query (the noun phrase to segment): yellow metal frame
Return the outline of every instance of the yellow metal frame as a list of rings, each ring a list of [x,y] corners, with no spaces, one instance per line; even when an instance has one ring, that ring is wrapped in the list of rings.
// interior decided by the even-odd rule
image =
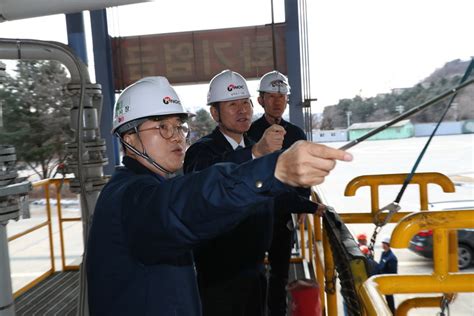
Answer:
[[[78,265],[66,265],[66,255],[64,243],[63,223],[66,222],[81,221],[81,217],[67,218],[63,218],[62,214],[61,197],[61,188],[64,183],[69,183],[70,179],[50,179],[51,183],[55,185],[56,191],[57,209],[58,217],[59,233],[60,239],[61,257],[62,267],[63,271],[75,271],[79,270],[80,266]]]
[[[389,276],[375,276],[367,280],[361,287],[361,298],[369,315],[391,315],[382,295],[393,293],[423,293],[474,292],[474,274],[456,274],[457,270],[457,236],[454,229],[462,227],[474,228],[474,218],[471,211],[452,211],[447,212],[398,213],[393,216],[391,222],[401,221],[394,231],[392,237],[392,248],[406,247],[414,234],[420,230],[433,228],[434,234],[434,273],[430,276],[407,276],[403,275]],[[322,228],[320,216],[308,215],[305,221],[308,239],[306,242],[304,223],[299,226],[299,235],[301,243],[301,256],[291,258],[292,263],[306,260],[312,264],[320,289],[321,306],[325,315],[337,316],[336,270],[330,246],[326,235]],[[43,187],[45,192],[47,220],[23,232],[10,237],[7,241],[12,241],[48,225],[51,268],[33,281],[14,293],[15,298],[19,296],[55,272],[50,199],[50,185],[54,184],[57,204],[62,270],[79,270],[78,265],[66,265],[63,226],[63,222],[80,221],[82,218],[63,218],[61,204],[61,187],[69,179],[47,179],[33,183],[34,188]],[[345,223],[373,223],[375,213],[379,208],[378,190],[381,185],[392,185],[404,183],[405,174],[376,175],[357,177],[348,184],[345,191],[345,196],[353,196],[359,187],[370,186],[372,213],[353,213],[339,214]],[[438,173],[422,173],[414,176],[411,184],[417,184],[420,188],[420,204],[422,210],[427,210],[428,206],[427,184],[439,184],[444,192],[454,192],[454,184],[445,176]],[[410,308],[439,306],[441,297],[425,297],[408,300],[399,305],[398,315],[405,315]],[[312,199],[317,202],[323,202],[316,193],[312,191]]]
[[[37,181],[32,184],[33,188],[43,188],[45,196],[47,220],[32,227],[20,233],[14,235],[8,238],[8,243],[38,230],[46,226],[48,227],[49,249],[50,260],[51,266],[48,270],[21,288],[13,293],[15,299],[23,294],[53,274],[56,270],[54,256],[54,247],[52,226],[51,205],[50,201],[51,197],[50,187],[53,183],[55,186],[55,192],[57,204],[58,219],[60,239],[61,258],[63,271],[79,270],[79,265],[66,265],[63,229],[63,222],[72,221],[81,221],[81,218],[62,218],[61,199],[61,188],[64,183],[68,183],[70,179],[46,179]]]
[[[474,218],[472,210],[461,210],[457,211],[437,211],[414,213],[407,216],[400,221],[393,231],[391,241],[391,248],[406,248],[413,236],[421,230],[428,229],[433,229],[433,273],[429,275],[383,275],[370,277],[362,287],[361,296],[369,315],[391,315],[381,295],[390,294],[415,293],[447,293],[474,292],[474,273],[459,273],[457,266],[457,241],[452,237],[457,235],[455,229],[464,228],[474,228]],[[424,298],[414,302],[405,304],[419,307],[433,306],[433,301]],[[405,315],[406,309],[405,307],[399,315]]]
[[[306,223],[307,227],[312,227],[308,231],[309,244],[312,244],[310,250],[314,249],[307,260],[313,263],[314,272],[320,285],[321,306],[323,310],[323,315],[336,316],[338,311],[335,276],[336,272],[331,250],[327,237],[322,228],[320,217],[309,215]],[[354,196],[358,189],[369,185],[371,197],[371,213],[364,212],[339,214],[344,223],[374,223],[374,216],[380,208],[379,201],[379,187],[387,185],[401,185],[408,174],[388,174],[386,175],[371,175],[356,177],[347,184],[345,191],[345,196]],[[441,173],[430,172],[415,174],[410,184],[419,186],[420,209],[424,211],[428,210],[428,184],[434,184],[439,185],[445,193],[454,192],[455,188],[451,180]],[[371,315],[391,315],[382,296],[373,296],[369,299],[373,300],[367,311]],[[435,300],[440,301],[441,297],[434,298],[416,298],[401,304],[402,310],[417,307],[429,307],[433,305]],[[457,270],[457,237],[455,232],[450,232],[449,243],[450,254],[449,259],[451,272]],[[390,222],[395,223],[413,212],[401,212],[394,214]],[[312,192],[312,199],[317,202],[325,203],[317,193]],[[303,226],[300,226],[301,245],[305,245]],[[377,307],[377,314],[373,314],[370,309],[374,303]],[[302,257],[306,259],[306,252],[302,251]],[[302,258],[294,258],[294,260],[302,260]],[[443,293],[450,292],[446,288]],[[309,233],[314,230],[314,234]]]

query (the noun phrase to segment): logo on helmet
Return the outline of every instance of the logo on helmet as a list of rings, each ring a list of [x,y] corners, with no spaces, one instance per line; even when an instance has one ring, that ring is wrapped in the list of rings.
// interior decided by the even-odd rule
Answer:
[[[229,92],[237,89],[244,89],[243,85],[238,85],[230,84],[227,88],[227,89]]]
[[[179,100],[175,99],[170,98],[172,97],[167,96],[163,98],[163,103],[166,104],[172,103],[177,104],[181,104]]]
[[[114,113],[116,117],[124,113],[123,109],[123,105],[122,102],[118,102],[116,105],[115,109],[115,113]]]
[[[270,83],[272,87],[285,87],[288,85],[283,81],[278,79],[278,80],[271,81]]]

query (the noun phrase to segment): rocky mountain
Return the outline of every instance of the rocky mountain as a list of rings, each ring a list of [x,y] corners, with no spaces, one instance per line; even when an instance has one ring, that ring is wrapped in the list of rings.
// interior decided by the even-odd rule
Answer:
[[[430,75],[428,77],[421,81],[422,84],[434,82],[438,81],[443,78],[448,79],[452,78],[456,76],[462,76],[470,63],[470,59],[465,61],[458,59],[447,62],[443,67],[437,69]]]

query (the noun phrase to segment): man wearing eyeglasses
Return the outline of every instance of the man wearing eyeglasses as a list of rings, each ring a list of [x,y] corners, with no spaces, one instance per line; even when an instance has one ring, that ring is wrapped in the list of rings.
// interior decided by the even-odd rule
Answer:
[[[120,139],[124,151],[123,166],[119,166],[101,192],[96,205],[86,249],[86,267],[90,315],[156,315],[201,316],[201,306],[197,285],[192,250],[201,243],[227,231],[246,218],[256,206],[269,200],[274,196],[294,189],[284,183],[295,185],[309,185],[320,182],[334,166],[335,159],[350,159],[349,154],[322,146],[315,147],[310,144],[302,144],[291,151],[279,155],[275,153],[240,166],[233,164],[222,164],[198,173],[182,176],[173,176],[183,165],[187,129],[185,122],[192,114],[184,110],[174,90],[165,77],[146,77],[126,88],[119,97],[114,107],[113,134]]]

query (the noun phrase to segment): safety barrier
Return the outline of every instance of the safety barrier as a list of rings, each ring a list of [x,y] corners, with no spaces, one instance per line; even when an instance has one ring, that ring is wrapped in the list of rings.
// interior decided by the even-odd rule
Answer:
[[[434,274],[430,276],[374,276],[364,283],[361,297],[369,315],[384,315],[388,310],[382,295],[388,293],[397,293],[466,292],[474,292],[474,275],[453,274],[457,269],[457,236],[453,229],[463,227],[474,228],[472,213],[458,215],[459,211],[449,211],[436,216],[439,212],[423,212],[419,213],[401,212],[393,216],[390,222],[398,222],[403,218],[392,235],[392,247],[397,248],[406,247],[414,234],[423,229],[433,227],[434,235]],[[305,222],[299,226],[299,236],[301,248],[301,256],[291,258],[292,262],[309,261],[320,287],[320,296],[323,315],[337,316],[336,272],[330,245],[321,224],[321,217],[309,214]],[[51,268],[43,274],[14,293],[15,298],[19,296],[55,272],[52,224],[51,217],[50,186],[54,185],[57,204],[62,270],[78,270],[79,266],[66,264],[63,222],[80,221],[82,218],[62,218],[61,188],[69,179],[47,179],[33,183],[34,188],[43,187],[45,195],[47,220],[23,232],[10,237],[9,241],[15,240],[43,227],[48,226]],[[406,174],[397,174],[393,175],[377,175],[357,177],[348,184],[345,191],[346,196],[354,195],[359,187],[370,186],[372,213],[343,213],[339,216],[347,223],[373,223],[375,212],[379,209],[378,192],[380,186],[402,184]],[[454,192],[454,184],[445,176],[438,173],[423,173],[415,175],[411,183],[419,186],[421,210],[428,210],[428,184],[437,184],[446,192]],[[442,297],[421,297],[408,300],[399,305],[397,315],[405,315],[410,308],[439,306]],[[313,190],[312,200],[326,204]],[[394,287],[394,283],[400,284]]]
[[[58,218],[59,231],[59,235],[61,254],[62,270],[64,271],[79,270],[79,265],[67,265],[66,262],[63,227],[63,222],[76,221],[81,221],[81,218],[62,218],[61,193],[61,189],[64,184],[69,182],[69,179],[46,179],[34,182],[33,185],[33,190],[40,188],[44,189],[44,195],[46,202],[46,211],[47,219],[44,221],[24,231],[14,235],[8,238],[8,241],[11,242],[27,235],[47,226],[48,230],[49,256],[50,264],[50,268],[45,272],[18,290],[13,294],[15,299],[53,274],[56,270],[54,256],[54,246],[52,221],[51,198],[51,193],[50,186],[54,184],[55,188],[54,193],[56,198],[56,202]]]
[[[390,294],[415,293],[447,293],[474,292],[474,273],[457,273],[457,245],[455,229],[464,228],[474,228],[474,218],[472,210],[460,210],[456,211],[433,211],[410,214],[401,220],[394,229],[391,240],[391,248],[406,248],[414,235],[424,229],[433,229],[433,273],[429,275],[383,275],[370,277],[364,284],[361,290],[361,296],[369,315],[391,315],[381,295]],[[412,305],[419,307],[432,306],[433,302],[423,297],[423,301],[416,302]],[[396,315],[406,315],[406,308]]]
[[[314,235],[308,234],[308,238],[314,240],[314,258],[309,259],[313,264],[317,281],[325,286],[320,286],[320,296],[323,313],[330,316],[338,315],[337,307],[336,274],[332,253],[327,237],[321,226],[321,218],[317,216],[309,216],[310,220],[306,224],[313,227]],[[379,208],[379,187],[386,185],[401,185],[406,178],[407,174],[391,174],[387,175],[373,175],[357,177],[350,181],[345,190],[345,196],[354,196],[359,187],[369,186],[371,197],[371,213],[345,213],[339,214],[345,223],[361,224],[366,223],[374,223],[374,217]],[[419,173],[414,176],[409,185],[418,185],[419,189],[420,209],[424,211],[428,210],[428,184],[438,184],[444,192],[455,192],[454,185],[450,179],[441,173]],[[400,312],[396,314],[405,315],[403,311],[418,307],[432,307],[435,301],[439,304],[443,297],[434,297],[427,298],[421,297],[409,300],[400,304]],[[451,231],[449,240],[450,248],[450,271],[457,271],[457,235]],[[378,306],[376,315],[383,315],[386,306],[385,299],[371,294],[372,306]],[[391,218],[390,223],[395,223],[413,212],[398,212]],[[319,195],[313,192],[313,200],[324,203]],[[442,260],[440,255],[435,254],[435,260]],[[451,291],[446,288],[441,292],[446,293]],[[413,235],[406,237],[409,241]],[[457,287],[455,292],[462,291]],[[379,219],[383,220],[385,215]]]

